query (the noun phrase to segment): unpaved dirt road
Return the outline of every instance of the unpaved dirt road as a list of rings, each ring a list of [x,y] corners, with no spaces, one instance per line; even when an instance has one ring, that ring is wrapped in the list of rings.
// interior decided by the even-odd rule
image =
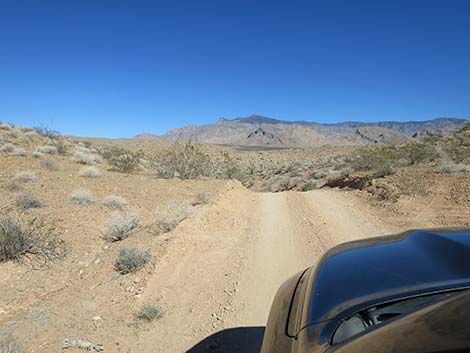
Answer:
[[[279,285],[290,276],[317,262],[325,250],[341,242],[399,231],[392,225],[382,223],[380,215],[350,193],[331,190],[319,190],[303,193],[254,194],[237,185],[232,185],[205,213],[196,219],[185,222],[177,228],[174,240],[167,253],[158,265],[154,277],[147,286],[144,296],[145,301],[158,300],[165,305],[165,315],[147,331],[141,332],[135,347],[135,352],[226,352],[230,353],[255,352],[259,350],[271,302]]]

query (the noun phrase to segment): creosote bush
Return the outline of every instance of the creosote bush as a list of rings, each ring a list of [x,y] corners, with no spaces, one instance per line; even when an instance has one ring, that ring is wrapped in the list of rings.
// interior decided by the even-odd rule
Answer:
[[[101,176],[102,175],[100,171],[96,168],[92,167],[84,167],[79,171],[79,175],[83,177],[93,178],[97,178]]]
[[[41,208],[45,206],[43,202],[37,197],[31,194],[23,193],[22,193],[17,196],[16,203],[19,208],[23,210],[27,210],[33,208]]]
[[[22,224],[17,220],[9,218],[4,218],[0,220],[0,262],[12,260],[18,261],[25,257],[29,258],[33,257],[37,260],[43,262],[53,261],[65,255],[65,250],[63,241],[59,238],[54,227],[49,226],[34,219],[26,224]]]
[[[120,196],[114,195],[109,195],[103,200],[104,205],[110,208],[116,209],[120,209],[126,206],[127,204],[127,200],[124,198]]]
[[[115,268],[119,273],[124,274],[133,273],[138,271],[142,269],[148,262],[151,258],[151,255],[149,251],[136,248],[123,247],[119,251],[118,255],[115,261]]]
[[[139,215],[136,210],[132,210],[126,213],[128,214],[119,213],[115,213],[111,220],[109,222],[107,228],[105,237],[111,241],[120,241],[128,237],[137,226],[139,219]]]
[[[84,206],[89,206],[93,201],[93,197],[91,192],[87,189],[81,189],[74,191],[70,196],[70,201],[73,203]]]
[[[102,152],[104,158],[108,161],[111,166],[111,170],[123,173],[129,173],[133,172],[139,168],[141,158],[143,157],[143,153],[141,151],[137,152],[134,152],[123,148],[113,147]]]
[[[393,170],[393,168],[420,164],[432,161],[438,156],[437,152],[434,146],[423,143],[409,143],[399,146],[386,146],[371,148],[362,148],[356,151],[352,158],[349,158],[347,161],[355,171],[368,171],[366,170],[383,171],[387,176],[387,171]]]
[[[178,143],[163,152],[156,158],[155,165],[156,170],[159,175],[166,178],[179,177],[183,179],[191,179],[203,176],[210,176],[213,170],[211,160],[206,154],[202,152],[198,146],[189,142],[184,144],[180,144]]]
[[[159,305],[153,304],[144,304],[136,313],[135,315],[138,319],[143,320],[149,322],[160,319],[163,315],[163,310]]]

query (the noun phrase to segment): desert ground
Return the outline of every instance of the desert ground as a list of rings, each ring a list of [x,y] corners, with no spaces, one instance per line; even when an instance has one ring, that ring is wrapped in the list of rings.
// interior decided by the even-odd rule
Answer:
[[[201,147],[208,159],[231,163],[217,165],[229,174],[185,178],[183,172],[163,177],[154,171],[152,157],[173,143],[162,141],[111,140],[48,136],[47,132],[3,126],[1,130],[0,175],[1,220],[14,220],[26,228],[32,219],[45,225],[30,230],[46,236],[54,234],[60,241],[53,256],[38,256],[26,249],[15,258],[0,258],[0,339],[4,347],[15,347],[4,352],[81,352],[87,349],[112,353],[201,352],[255,353],[259,351],[271,302],[279,285],[290,276],[318,262],[325,251],[342,242],[418,228],[470,226],[470,179],[465,160],[452,164],[457,169],[444,171],[441,160],[423,160],[421,164],[397,165],[393,173],[345,172],[343,155],[352,152],[351,147],[337,148],[261,150],[210,145]],[[121,165],[105,153],[109,146],[144,152],[136,168],[115,170]],[[144,250],[146,260],[137,268],[122,272],[117,263],[122,248]],[[140,315],[144,306],[152,306],[154,315]],[[329,167],[324,177],[317,174]],[[354,181],[365,180],[359,188]],[[249,170],[239,177],[239,169]]]

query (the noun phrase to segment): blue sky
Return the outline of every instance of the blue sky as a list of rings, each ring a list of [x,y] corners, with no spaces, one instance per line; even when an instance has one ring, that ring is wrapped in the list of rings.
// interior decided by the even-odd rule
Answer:
[[[90,136],[131,136],[144,131],[160,134],[174,127],[213,122],[222,116],[230,118],[258,114],[289,120],[332,122],[347,120],[423,120],[443,116],[470,117],[470,0],[313,1],[206,1],[34,0],[0,0],[0,120],[26,125],[47,124],[65,133]]]

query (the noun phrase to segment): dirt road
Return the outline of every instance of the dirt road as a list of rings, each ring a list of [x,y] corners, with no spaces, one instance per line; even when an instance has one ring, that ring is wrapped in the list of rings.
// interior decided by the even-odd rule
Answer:
[[[166,309],[165,316],[139,337],[135,352],[258,352],[272,299],[279,285],[290,276],[317,262],[324,251],[338,243],[355,239],[398,231],[393,226],[381,223],[381,217],[360,200],[348,193],[331,190],[319,190],[303,193],[255,194],[235,185],[209,208],[206,215],[178,227],[173,244],[158,266],[155,277],[151,281],[145,291],[145,300],[159,299]]]

